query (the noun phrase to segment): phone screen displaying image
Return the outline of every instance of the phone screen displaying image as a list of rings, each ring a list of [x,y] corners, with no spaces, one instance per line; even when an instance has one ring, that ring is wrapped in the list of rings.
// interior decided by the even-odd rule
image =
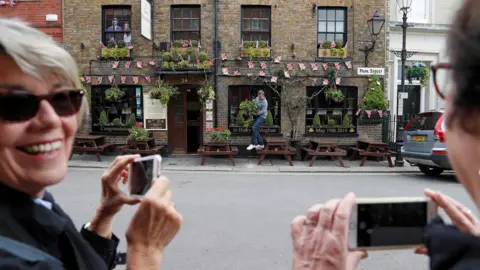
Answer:
[[[131,170],[130,187],[130,195],[144,195],[148,191],[152,184],[154,177],[154,160],[145,160],[143,161],[137,161],[132,163],[130,170]]]
[[[359,248],[412,245],[417,245],[423,243],[424,228],[427,224],[428,207],[427,202],[411,202],[407,203],[385,203],[363,204],[358,204],[357,231],[357,247]]]

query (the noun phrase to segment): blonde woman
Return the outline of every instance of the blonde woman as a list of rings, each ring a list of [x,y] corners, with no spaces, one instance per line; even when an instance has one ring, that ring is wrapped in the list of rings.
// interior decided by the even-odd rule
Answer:
[[[0,269],[112,269],[119,240],[112,232],[112,220],[124,204],[140,204],[131,222],[126,234],[128,248],[127,269],[159,269],[164,249],[179,230],[182,219],[170,200],[171,195],[166,178],[156,182],[142,200],[129,198],[118,189],[119,181],[127,176],[129,165],[137,156],[125,156],[117,158],[99,180],[102,190],[101,201],[93,218],[78,232],[71,220],[46,190],[50,186],[57,184],[65,177],[74,137],[86,108],[85,96],[78,79],[76,65],[72,57],[48,36],[20,21],[0,18],[0,94]]]

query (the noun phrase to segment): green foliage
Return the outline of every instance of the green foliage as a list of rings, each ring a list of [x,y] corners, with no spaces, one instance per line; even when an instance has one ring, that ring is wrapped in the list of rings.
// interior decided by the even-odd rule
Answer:
[[[131,113],[128,120],[127,125],[129,127],[137,126],[136,125],[136,117],[134,113]]]
[[[328,124],[329,126],[333,126],[337,124],[336,123],[334,119],[328,119]]]
[[[192,40],[192,47],[198,47],[199,43],[197,40]]]
[[[111,87],[105,91],[105,99],[110,102],[111,101],[119,101],[125,96],[125,92],[117,87]]]
[[[112,124],[116,126],[121,126],[123,125],[120,119],[118,118],[116,118],[112,120]]]
[[[127,137],[131,140],[140,141],[144,141],[149,139],[149,137],[148,130],[147,130],[143,128],[137,128],[136,126],[132,126],[132,127],[129,132],[130,132],[129,137]]]
[[[265,122],[266,125],[269,126],[273,126],[273,117],[270,111],[268,111],[267,116]]]
[[[323,44],[323,49],[331,49],[332,47],[332,42],[330,41],[325,41]]]
[[[385,96],[382,90],[381,84],[377,75],[372,75],[370,79],[370,84],[367,90],[363,101],[361,105],[360,103],[360,108],[364,110],[385,110],[388,108],[387,103],[385,99]]]
[[[178,40],[175,40],[173,43],[173,47],[176,48],[181,48],[182,46],[181,47],[182,41]]]
[[[343,41],[338,41],[334,44],[336,44],[336,48],[344,48],[344,44]]]
[[[150,98],[153,99],[159,100],[162,104],[167,105],[170,99],[171,98],[176,96],[180,93],[177,88],[169,84],[162,80],[157,80],[155,83],[154,87],[150,90]]]
[[[126,47],[126,43],[122,40],[120,40],[117,45],[117,48],[125,48]]]
[[[236,117],[235,125],[236,124],[238,126],[243,126],[245,122],[245,121],[242,111],[239,111]]]
[[[130,56],[130,52],[128,48],[102,48],[102,57],[105,58],[109,58],[118,59],[125,58]]]
[[[261,40],[260,42],[259,40],[259,47],[262,48],[267,48],[267,42],[265,40]]]
[[[218,127],[216,128],[212,131],[208,133],[209,140],[215,142],[225,142],[229,141],[231,134],[230,130],[226,129],[222,126],[223,127]]]
[[[173,65],[175,64],[172,62],[170,63],[165,61],[164,63],[163,61],[161,65],[162,69],[168,69],[172,67],[170,64],[174,64]]]
[[[170,62],[172,59],[172,53],[168,52],[164,52],[162,55],[162,57],[163,61],[168,62]]]
[[[342,103],[345,98],[345,97],[342,91],[336,88],[330,88],[325,91],[325,96],[327,100],[331,100],[337,103]]]
[[[320,127],[321,125],[320,117],[318,113],[315,113],[315,115],[313,119],[312,125],[315,127]]]
[[[254,123],[255,120],[252,118],[247,118],[249,119],[245,120],[243,127],[246,128],[252,127]]]
[[[256,114],[258,111],[258,106],[256,101],[254,99],[253,101],[245,100],[246,101],[242,101],[239,106],[241,111],[243,111],[248,114]]]
[[[247,41],[245,41],[243,47],[246,49],[250,49],[248,48],[254,47],[252,43],[253,42]]]
[[[264,41],[265,43],[265,47],[261,47],[260,44],[258,48],[256,48],[256,43],[252,42],[253,43],[248,43],[250,45],[246,46],[245,46],[247,43],[244,43],[244,48],[243,53],[244,55],[251,58],[251,59],[256,58],[270,57],[270,53],[271,53],[270,49],[266,47],[266,41]]]
[[[429,80],[430,76],[429,71],[427,67],[422,65],[415,65],[417,66],[412,66],[408,68],[406,76],[410,84],[412,83],[413,78],[417,78],[419,79],[422,86],[425,87],[428,85]]]
[[[208,54],[205,52],[200,52],[198,56],[199,57],[199,61],[202,62],[204,62],[208,60]]]
[[[343,118],[343,126],[345,127],[349,127],[351,126],[350,121],[349,115],[347,114],[345,114]]]
[[[337,48],[332,48],[332,56],[336,56],[345,57],[346,55],[346,49],[342,47],[343,48],[341,48],[335,47]]]
[[[197,92],[199,99],[202,104],[205,104],[209,101],[211,101],[215,100],[215,93],[212,84],[205,84],[197,90]]]
[[[100,125],[106,125],[108,124],[108,120],[107,115],[105,111],[102,111],[100,114],[99,121]]]
[[[115,48],[116,46],[116,45],[114,40],[110,40],[107,42],[107,46],[105,47],[112,49],[110,48]]]

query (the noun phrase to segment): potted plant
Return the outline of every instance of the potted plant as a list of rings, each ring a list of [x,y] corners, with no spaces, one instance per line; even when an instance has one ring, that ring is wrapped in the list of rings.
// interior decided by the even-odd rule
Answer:
[[[241,49],[241,57],[248,57],[251,59],[250,60],[254,58],[267,58],[271,56],[271,50],[268,46],[267,41],[262,40],[260,41],[247,41],[243,42],[243,45]],[[257,45],[258,42],[258,47]]]
[[[320,42],[318,46],[318,57],[331,57],[331,53],[332,43],[331,41],[323,41],[325,42]]]
[[[379,115],[383,115],[383,111],[387,109],[388,107],[384,94],[382,90],[381,84],[377,75],[372,75],[370,79],[369,78],[370,83],[362,103],[360,105],[360,110],[356,113],[360,115],[359,120],[359,124],[364,125],[375,125],[381,123],[382,119]]]
[[[244,121],[244,125],[242,125],[246,128],[253,126],[254,121],[253,116],[254,115],[258,112],[258,106],[256,101],[254,100],[251,101],[247,99],[245,99],[245,100],[241,102],[239,106],[240,110],[243,114],[247,115],[247,119]]]
[[[429,70],[424,63],[418,63],[414,65],[407,68],[406,76],[410,84],[412,83],[413,79],[415,79],[419,80],[422,86],[425,87],[428,85],[430,74],[429,75]]]
[[[159,100],[163,105],[167,105],[170,99],[177,96],[177,95],[181,93],[179,92],[176,86],[171,85],[164,81],[159,79],[155,83],[155,84],[149,93],[151,99]]]
[[[213,85],[209,83],[207,83],[198,89],[197,92],[199,99],[202,105],[202,110],[203,108],[207,102],[215,100],[215,93],[213,87]]]
[[[119,59],[126,58],[130,57],[130,51],[127,47],[124,41],[119,41],[116,45],[114,40],[109,40],[106,47],[102,48],[101,54],[102,58],[111,59]]]
[[[325,96],[327,100],[330,100],[336,103],[342,103],[345,98],[343,91],[342,91],[336,88],[330,88],[326,90],[325,91]]]
[[[149,134],[148,130],[147,130],[142,127],[132,126],[130,130],[129,128],[129,134],[127,144],[130,145],[134,146],[137,145],[137,142],[143,142],[148,141],[150,137]]]
[[[105,91],[105,97],[106,101],[112,102],[115,101],[119,101],[125,96],[125,92],[117,87],[116,86],[112,86]]]
[[[173,48],[174,48],[183,53],[185,53],[190,50],[190,51],[194,51],[198,52],[199,50],[198,44],[199,46],[199,44],[197,40],[176,40],[174,41],[173,42]]]
[[[273,117],[270,111],[268,111],[267,116],[265,121],[265,125],[268,126],[273,126]]]
[[[231,134],[230,130],[226,129],[224,129],[226,128],[222,126],[216,128],[207,134],[208,137],[211,142],[217,142],[222,144],[227,143],[229,142]]]
[[[346,57],[346,49],[342,41],[337,41],[336,43],[332,43],[331,56],[337,58],[342,58],[342,59]]]

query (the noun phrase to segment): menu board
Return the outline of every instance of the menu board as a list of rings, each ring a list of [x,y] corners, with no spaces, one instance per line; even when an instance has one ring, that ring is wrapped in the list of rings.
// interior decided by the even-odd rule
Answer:
[[[144,125],[147,130],[167,130],[168,122],[167,124],[168,114],[168,110],[167,106],[162,104],[159,100],[151,99],[148,93],[143,95],[144,107],[144,117],[145,121]]]

